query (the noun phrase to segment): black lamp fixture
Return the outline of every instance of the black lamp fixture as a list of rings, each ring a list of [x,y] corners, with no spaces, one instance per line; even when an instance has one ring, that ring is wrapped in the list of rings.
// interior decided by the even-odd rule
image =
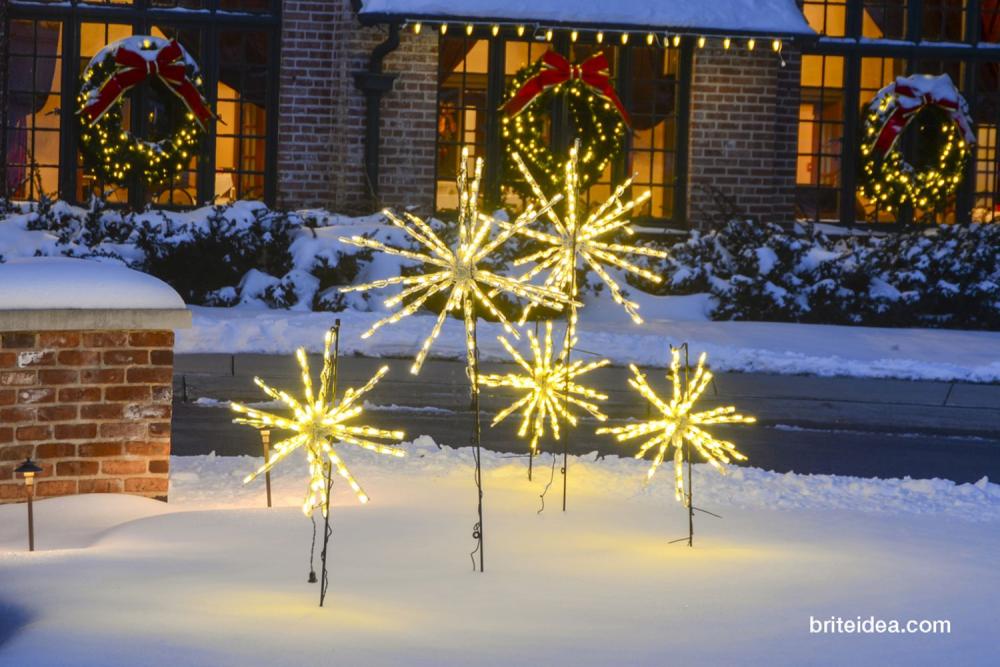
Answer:
[[[34,478],[36,474],[42,472],[43,468],[39,466],[29,457],[20,465],[15,469],[15,473],[23,476],[27,494],[29,551],[34,551],[33,501],[33,494]]]

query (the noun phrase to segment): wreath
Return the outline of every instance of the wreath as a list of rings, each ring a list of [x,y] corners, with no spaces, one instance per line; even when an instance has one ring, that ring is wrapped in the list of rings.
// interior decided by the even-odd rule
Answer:
[[[186,168],[198,148],[206,123],[213,117],[203,94],[201,74],[196,63],[177,41],[150,36],[133,36],[108,45],[92,58],[83,72],[81,89],[78,98],[80,125],[80,147],[86,169],[93,171],[103,183],[125,185],[133,173],[138,173],[145,184],[155,186],[166,184]],[[122,97],[127,91],[146,80],[169,91],[179,102],[170,108],[170,133],[158,140],[141,139],[123,128]]]
[[[540,182],[556,186],[563,182],[562,160],[557,159],[548,147],[546,118],[552,107],[552,99],[564,101],[569,113],[572,130],[581,143],[579,166],[580,187],[586,188],[597,180],[623,148],[625,134],[629,124],[628,115],[611,83],[609,63],[602,51],[578,64],[573,64],[554,51],[548,51],[536,62],[524,67],[515,74],[508,90],[507,100],[503,107],[502,132],[508,169],[513,168],[513,153],[518,153],[532,169]]]
[[[900,77],[880,90],[865,110],[862,124],[860,192],[866,197],[879,203],[887,211],[906,205],[932,210],[954,193],[961,182],[963,172],[976,141],[967,103],[946,74]],[[916,161],[920,169],[904,159],[899,143],[900,135],[919,117]]]

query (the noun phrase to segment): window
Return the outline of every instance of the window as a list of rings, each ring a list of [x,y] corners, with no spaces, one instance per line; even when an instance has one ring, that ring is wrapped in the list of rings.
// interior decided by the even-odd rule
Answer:
[[[280,26],[274,0],[143,0],[153,12],[135,11],[133,0],[70,0],[56,10],[49,6],[35,10],[31,3],[11,3],[5,109],[0,145],[7,162],[2,194],[15,198],[35,199],[42,194],[82,202],[97,194],[112,202],[137,207],[150,203],[181,207],[243,199],[273,199],[274,132],[278,69],[272,59]],[[201,150],[171,184],[150,189],[136,180],[122,186],[104,185],[85,169],[77,149],[76,96],[80,76],[90,58],[109,43],[134,34],[145,34],[177,40],[200,65],[207,99],[218,118],[207,127]],[[153,139],[165,137],[180,101],[154,83],[144,83],[128,91],[123,102],[123,126]],[[45,16],[31,16],[34,10]]]
[[[942,222],[992,219],[1000,210],[1000,157],[997,146],[1000,117],[1000,70],[995,49],[968,48],[978,42],[1000,42],[1000,0],[909,0],[804,0],[803,12],[812,27],[825,36],[854,39],[822,39],[807,45],[802,59],[798,137],[797,186],[797,216],[804,220],[852,224],[856,222],[891,223],[931,220]],[[955,196],[938,210],[887,211],[858,194],[858,180],[861,113],[878,90],[902,75],[946,73],[960,89],[970,106],[978,143],[964,183]],[[917,126],[906,129],[897,144],[911,162],[917,161]],[[975,7],[979,15],[970,17],[970,7]]]
[[[613,184],[635,174],[634,187],[651,190],[652,196],[639,216],[661,221],[673,221],[685,188],[680,178],[679,160],[686,159],[678,150],[678,136],[687,120],[679,118],[681,88],[680,48],[627,47],[586,43],[551,43],[509,35],[487,40],[474,35],[441,36],[439,49],[437,167],[437,209],[454,209],[458,203],[454,180],[463,145],[477,156],[491,156],[485,181],[489,186],[486,193],[496,203],[516,209],[522,205],[519,197],[509,186],[519,175],[504,172],[499,132],[500,108],[508,86],[519,69],[538,60],[550,48],[565,54],[573,62],[579,62],[602,50],[610,62],[613,82],[634,124],[626,150],[591,187],[587,196],[596,201],[609,198]],[[551,146],[566,147],[572,140],[572,129],[560,123],[544,128],[544,135]],[[495,67],[504,74],[500,77],[491,68]]]

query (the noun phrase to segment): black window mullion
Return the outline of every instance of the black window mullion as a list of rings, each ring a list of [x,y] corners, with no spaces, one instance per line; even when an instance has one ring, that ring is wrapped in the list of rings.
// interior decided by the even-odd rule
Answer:
[[[506,44],[505,39],[499,38],[488,41],[487,90],[487,105],[485,116],[485,161],[486,167],[484,196],[489,206],[498,206],[501,202],[501,184],[504,168],[504,162],[501,141],[501,110],[505,89],[505,58]]]
[[[280,75],[282,66],[281,51],[281,3],[276,0],[272,0],[272,9],[276,13],[279,30],[268,31],[268,57],[269,63],[265,93],[266,125],[264,172],[264,199],[267,206],[276,205],[278,176],[277,172],[278,150],[277,140],[278,132]],[[211,169],[212,181],[214,190],[215,150],[207,151],[212,156]]]
[[[860,103],[860,73],[862,59],[857,53],[844,57],[844,93],[842,109],[842,117],[841,166],[842,173],[840,195],[840,222],[849,227],[854,226],[857,185],[858,149]]]
[[[690,128],[690,114],[694,59],[694,45],[690,39],[684,39],[681,44],[678,64],[679,82],[676,98],[677,102],[676,114],[675,175],[673,186],[674,194],[672,217],[675,224],[686,227],[690,227],[688,216],[688,187]]]
[[[618,56],[615,61],[614,85],[625,108],[633,110],[634,96],[633,77],[629,75],[633,70],[633,48],[623,46],[618,49]],[[626,173],[628,169],[629,158],[634,144],[632,132],[626,132],[623,140],[624,148],[615,159],[612,164],[611,179],[612,183],[623,181],[627,177]]]
[[[76,110],[80,84],[79,79],[79,50],[81,23],[72,13],[69,19],[62,23],[62,49],[60,103],[60,145],[59,196],[67,201],[76,202],[78,161],[77,153],[78,137]]]
[[[976,146],[970,148],[971,157],[964,172],[962,181],[956,194],[956,222],[963,224],[971,224],[972,209],[975,202],[976,183],[978,171],[978,158]],[[970,118],[975,119],[978,104],[977,93],[977,74],[981,65],[977,62],[963,62],[963,73],[962,92],[969,105]]]

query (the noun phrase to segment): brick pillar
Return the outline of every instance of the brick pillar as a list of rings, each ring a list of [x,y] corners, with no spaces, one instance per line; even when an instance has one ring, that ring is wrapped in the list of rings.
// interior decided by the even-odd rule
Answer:
[[[693,227],[701,227],[710,222],[718,223],[719,205],[713,200],[717,195],[725,198],[744,216],[767,222],[787,223],[794,220],[795,190],[796,141],[799,94],[800,54],[787,47],[783,54],[785,66],[766,40],[760,40],[754,53],[735,45],[728,51],[718,44],[696,50],[692,90],[689,197],[689,216]]]
[[[28,456],[45,468],[36,481],[36,495],[42,497],[97,492],[122,492],[166,500],[168,489],[174,335],[172,331],[109,330],[17,331],[0,333],[0,503],[24,499],[24,483],[13,474],[13,469]]]
[[[282,65],[279,111],[279,205],[286,208],[323,207],[346,214],[370,213],[377,207],[369,196],[364,171],[365,95],[354,85],[353,73],[367,68],[372,49],[387,36],[384,28],[362,28],[348,0],[283,0]],[[382,100],[382,135],[380,159],[381,206],[412,206],[425,213],[432,209],[434,196],[437,84],[437,36],[432,30],[418,36],[404,30],[399,48],[385,59],[384,71],[400,73],[392,90]]]

